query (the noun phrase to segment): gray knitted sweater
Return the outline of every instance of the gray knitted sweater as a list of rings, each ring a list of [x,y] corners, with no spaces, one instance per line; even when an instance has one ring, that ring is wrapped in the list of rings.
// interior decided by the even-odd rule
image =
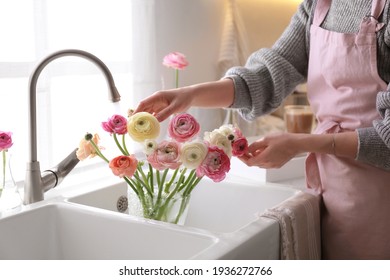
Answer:
[[[235,98],[231,108],[237,108],[245,119],[252,120],[256,117],[269,113],[277,108],[286,96],[293,92],[296,86],[306,81],[308,68],[310,26],[312,22],[315,6],[318,0],[304,0],[291,20],[289,25],[282,35],[270,49],[266,48],[254,52],[248,59],[245,67],[235,67],[228,70],[225,77],[233,79],[235,87]],[[390,86],[389,91],[379,92],[377,96],[377,108],[383,118],[374,121],[372,127],[358,129],[358,149],[357,160],[385,169],[390,170]],[[333,0],[328,14],[322,27],[328,30],[346,33],[356,33],[364,16],[370,14],[371,0]],[[390,10],[390,0],[388,0],[380,20],[387,25],[377,33],[378,43],[378,73],[387,84],[390,80],[390,25],[388,25]]]

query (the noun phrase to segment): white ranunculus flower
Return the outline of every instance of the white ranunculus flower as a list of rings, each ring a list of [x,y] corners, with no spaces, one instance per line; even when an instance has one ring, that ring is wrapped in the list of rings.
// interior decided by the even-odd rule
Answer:
[[[157,149],[158,145],[157,141],[152,139],[148,139],[144,141],[143,145],[144,149],[144,153],[147,155],[153,154],[156,149]]]
[[[224,124],[226,125],[223,125],[218,129],[219,133],[220,133],[226,136],[227,138],[230,135],[234,135],[234,129],[233,125],[229,124]]]
[[[223,125],[217,129],[212,130],[214,131],[209,132],[205,132],[204,137],[204,139],[207,141],[211,141],[209,140],[219,136],[216,135],[221,134],[228,138],[229,140],[234,140],[229,138],[234,138],[235,133],[234,132],[234,126],[230,124],[226,124],[224,125]]]
[[[181,146],[180,157],[182,164],[189,169],[196,169],[202,162],[206,156],[208,151],[208,147],[205,143],[201,141],[196,140],[194,141],[185,143]]]
[[[212,131],[212,132],[205,135],[205,140],[209,142],[210,144],[218,147],[224,150],[224,151],[229,157],[229,159],[232,155],[232,147],[231,142],[228,138],[228,135],[223,134],[220,132],[216,130]]]

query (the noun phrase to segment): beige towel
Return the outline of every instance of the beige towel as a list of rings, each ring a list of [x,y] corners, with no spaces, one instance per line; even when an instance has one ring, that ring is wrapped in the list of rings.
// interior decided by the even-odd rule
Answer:
[[[217,64],[219,72],[219,76],[223,77],[228,69],[235,66],[243,66],[250,54],[248,43],[248,36],[244,20],[240,10],[239,3],[235,0],[227,0],[225,5],[225,16],[218,60]],[[224,123],[233,124],[239,126],[244,135],[250,136],[255,135],[256,127],[256,122],[248,122],[241,117],[236,110],[229,109],[223,111],[226,113]]]
[[[228,0],[225,12],[225,19],[222,36],[219,56],[218,61],[218,68],[222,77],[228,69],[234,66],[240,66],[244,65],[247,58],[249,54],[247,43],[248,40],[245,25],[242,19],[237,5],[236,0]]]
[[[320,219],[320,197],[304,192],[299,192],[294,196],[273,208],[266,210],[266,212],[262,214],[262,217],[270,218],[278,221],[280,226],[280,258],[283,260],[289,260],[293,259],[298,260],[306,260],[321,259]]]

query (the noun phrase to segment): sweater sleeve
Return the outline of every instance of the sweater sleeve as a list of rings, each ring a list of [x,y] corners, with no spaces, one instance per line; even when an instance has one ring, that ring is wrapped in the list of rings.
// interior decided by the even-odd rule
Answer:
[[[379,92],[377,96],[377,108],[382,118],[374,121],[373,123],[373,127],[358,130],[359,144],[357,160],[366,162],[372,165],[389,170],[390,170],[390,85],[387,91]]]
[[[239,109],[240,114],[247,120],[252,120],[257,117],[269,113],[278,108],[281,103],[289,94],[293,92],[297,85],[305,82],[307,76],[308,60],[308,40],[307,36],[309,26],[308,21],[312,5],[312,1],[304,1],[299,7],[288,26],[281,36],[271,48],[264,48],[257,51],[252,54],[247,61],[245,67],[234,67],[228,70],[224,78],[229,78],[233,80],[235,87],[235,94],[234,101],[230,108]]]
[[[357,130],[358,136],[358,152],[356,160],[381,168],[388,170],[390,170],[390,151],[389,147],[385,144],[378,133],[374,127],[367,128],[361,128]]]

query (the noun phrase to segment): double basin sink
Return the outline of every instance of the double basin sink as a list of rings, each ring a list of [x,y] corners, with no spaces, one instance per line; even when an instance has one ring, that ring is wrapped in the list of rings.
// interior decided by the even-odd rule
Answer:
[[[59,196],[26,206],[8,215],[0,217],[0,259],[163,259],[277,259],[279,255],[279,227],[276,221],[261,217],[261,213],[295,195],[299,191],[279,184],[255,182],[232,176],[217,184],[204,178],[193,192],[185,225],[176,225],[142,218],[119,212],[117,208],[118,198],[129,195],[126,183],[118,182],[109,185],[85,189],[81,186],[75,191],[65,192]]]

